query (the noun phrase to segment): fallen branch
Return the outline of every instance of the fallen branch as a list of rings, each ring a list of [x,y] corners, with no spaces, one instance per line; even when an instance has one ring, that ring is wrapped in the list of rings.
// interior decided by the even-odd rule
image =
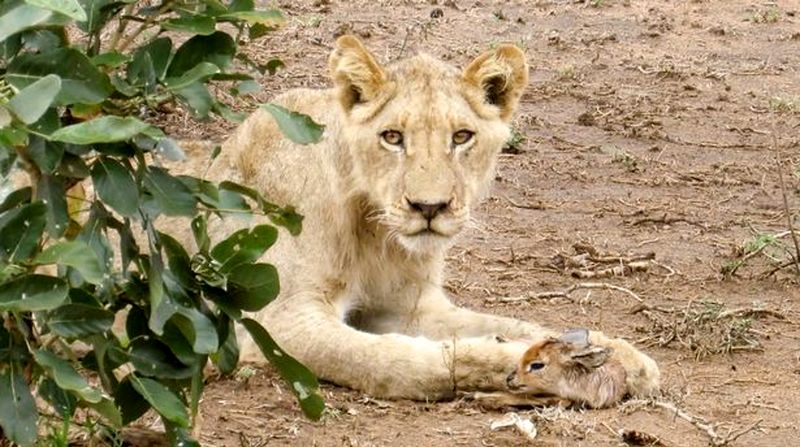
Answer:
[[[578,270],[571,271],[571,276],[583,279],[592,279],[605,278],[617,276],[627,276],[635,272],[644,272],[648,271],[651,264],[647,261],[637,261],[612,267],[590,271]]]
[[[643,406],[653,406],[665,410],[675,417],[682,419],[702,431],[709,437],[711,446],[720,447],[726,446],[748,432],[755,430],[764,420],[760,419],[744,428],[736,431],[730,431],[726,436],[721,436],[717,431],[718,424],[711,423],[703,418],[691,414],[679,408],[674,404],[669,402],[658,400],[652,400],[639,399],[626,402],[622,407],[624,409],[630,406],[640,405]]]
[[[549,209],[547,205],[541,201],[531,204],[525,203],[521,203],[517,202],[510,198],[505,196],[501,197],[506,200],[512,207],[523,209],[536,210],[544,210]]]
[[[606,283],[587,282],[575,284],[561,291],[555,291],[535,293],[529,293],[523,296],[511,297],[491,297],[486,299],[487,302],[492,302],[509,303],[536,300],[541,299],[562,298],[571,299],[569,295],[578,290],[592,289],[611,290],[622,292],[630,296],[639,302],[645,302],[642,298],[632,291],[626,288]]]
[[[637,226],[649,223],[667,225],[677,223],[685,223],[699,227],[705,230],[709,229],[708,225],[691,220],[686,218],[680,217],[667,217],[667,214],[665,214],[659,218],[645,218],[639,219],[631,223],[632,226]]]

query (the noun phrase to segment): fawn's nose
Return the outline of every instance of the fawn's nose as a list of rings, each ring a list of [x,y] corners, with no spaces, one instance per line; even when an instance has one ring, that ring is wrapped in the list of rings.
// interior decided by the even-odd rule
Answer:
[[[408,200],[408,203],[411,209],[420,213],[423,217],[429,221],[433,219],[439,214],[444,211],[449,207],[449,202],[437,202],[433,203],[419,202]]]
[[[507,385],[509,389],[513,389],[518,387],[517,376],[517,375],[516,371],[512,371],[507,377],[506,380]]]

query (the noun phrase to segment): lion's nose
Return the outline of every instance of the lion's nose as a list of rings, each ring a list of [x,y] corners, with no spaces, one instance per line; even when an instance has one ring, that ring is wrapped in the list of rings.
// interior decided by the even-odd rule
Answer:
[[[428,203],[422,202],[414,202],[410,200],[408,202],[410,207],[414,210],[418,212],[429,221],[430,221],[434,218],[440,213],[445,210],[449,207],[449,203],[447,202]]]

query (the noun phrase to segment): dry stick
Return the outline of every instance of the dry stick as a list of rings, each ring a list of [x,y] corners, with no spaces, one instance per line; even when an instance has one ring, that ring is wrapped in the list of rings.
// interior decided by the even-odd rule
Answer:
[[[569,299],[569,295],[576,290],[589,289],[616,290],[627,294],[639,302],[645,301],[635,293],[629,289],[611,284],[605,283],[586,282],[575,284],[563,290],[559,291],[544,292],[515,297],[508,297],[488,298],[486,302],[500,302],[505,303],[525,301],[540,299],[559,298],[565,298]]]
[[[690,414],[669,402],[657,400],[649,400],[640,399],[628,401],[624,404],[625,406],[632,405],[651,405],[660,408],[669,412],[675,416],[688,422],[706,433],[710,440],[711,445],[719,447],[725,446],[747,433],[757,428],[764,419],[760,419],[743,429],[730,433],[726,436],[722,437],[716,431],[715,424],[710,423],[702,418]]]
[[[794,245],[796,251],[794,257],[796,270],[800,275],[800,244],[793,226],[793,221],[791,212],[788,203],[786,189],[782,173],[783,165],[780,154],[779,155],[777,141],[774,130],[772,136],[774,150],[776,151],[779,183],[782,195],[784,210],[786,214],[788,226]]]

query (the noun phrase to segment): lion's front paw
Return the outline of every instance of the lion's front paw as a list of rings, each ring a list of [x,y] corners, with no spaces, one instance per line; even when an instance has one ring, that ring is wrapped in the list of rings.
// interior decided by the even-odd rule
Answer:
[[[620,339],[611,339],[598,332],[591,332],[590,337],[591,343],[611,348],[614,350],[613,357],[621,363],[625,369],[627,375],[626,382],[628,393],[634,396],[650,396],[658,394],[660,389],[660,371],[656,362],[650,357],[637,349],[627,341]]]

